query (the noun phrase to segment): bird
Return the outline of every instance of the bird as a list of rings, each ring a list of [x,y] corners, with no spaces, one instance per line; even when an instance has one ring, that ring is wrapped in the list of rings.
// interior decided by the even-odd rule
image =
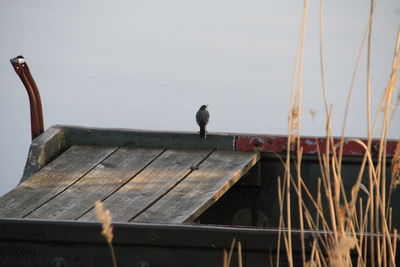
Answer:
[[[207,109],[208,105],[202,105],[196,114],[196,121],[200,128],[200,138],[206,138],[206,126],[208,123],[210,115]]]

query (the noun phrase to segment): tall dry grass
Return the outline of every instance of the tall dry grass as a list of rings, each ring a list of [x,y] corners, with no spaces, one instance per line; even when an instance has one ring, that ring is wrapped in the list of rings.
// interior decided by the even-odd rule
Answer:
[[[231,245],[229,251],[229,253],[225,248],[223,251],[223,267],[229,267],[231,262],[234,250],[236,243],[236,239],[234,238],[231,243]],[[243,265],[242,252],[241,242],[239,241],[237,241],[237,263],[239,267],[242,267]]]
[[[391,178],[389,192],[386,192],[387,167],[386,146],[389,128],[400,102],[400,92],[394,97],[395,87],[399,79],[400,57],[400,28],[399,28],[394,51],[392,68],[387,85],[383,93],[378,112],[373,121],[371,114],[371,47],[373,18],[376,2],[371,0],[369,21],[357,56],[349,89],[343,122],[341,140],[338,144],[334,142],[331,126],[332,108],[328,106],[328,88],[325,80],[324,55],[323,0],[320,1],[320,67],[326,119],[326,138],[325,147],[318,147],[318,157],[321,174],[317,181],[317,195],[312,194],[301,174],[302,163],[301,130],[302,98],[302,77],[304,57],[304,45],[308,8],[308,0],[304,0],[297,54],[294,67],[289,110],[287,148],[284,177],[278,177],[278,197],[280,214],[277,250],[275,266],[279,266],[281,262],[281,252],[284,251],[289,266],[294,266],[294,259],[292,234],[292,199],[296,198],[300,230],[301,258],[302,266],[328,266],[332,267],[353,266],[351,253],[357,257],[356,266],[396,266],[396,254],[398,238],[398,232],[392,225],[392,211],[390,201],[394,190],[400,183],[400,141],[397,145],[391,164]],[[347,121],[347,117],[363,50],[367,44],[367,137],[367,143],[357,139],[346,140],[344,135]],[[342,169],[344,141],[358,143],[365,151],[356,180],[349,193],[345,191]],[[110,249],[114,267],[117,265],[112,242],[113,237],[112,220],[109,210],[105,210],[101,201],[95,201],[96,216],[103,226],[102,233]],[[229,250],[223,250],[223,267],[230,266],[235,248],[237,245],[237,264],[241,267],[243,263],[241,242],[233,239]],[[378,154],[373,158],[371,150],[372,139],[381,118],[382,122]],[[305,230],[314,230],[312,244],[305,244]],[[327,200],[328,214],[324,210],[322,196]],[[368,185],[362,183],[365,172],[367,173]],[[360,190],[366,194],[366,200],[359,196]]]
[[[117,267],[116,257],[112,243],[113,235],[112,218],[109,210],[108,209],[104,209],[104,203],[100,201],[96,201],[95,204],[95,208],[96,216],[98,220],[102,225],[102,231],[101,233],[104,237],[105,238],[110,250],[112,258],[113,267]]]
[[[371,114],[371,47],[373,18],[376,2],[372,0],[370,4],[370,14],[367,27],[357,57],[349,90],[342,130],[341,142],[335,145],[331,130],[332,109],[328,105],[328,92],[325,80],[323,52],[323,1],[320,0],[320,58],[321,76],[326,118],[326,146],[319,149],[318,157],[322,176],[318,179],[317,194],[313,196],[301,175],[302,149],[300,145],[302,73],[304,42],[308,2],[304,0],[302,20],[292,85],[288,123],[288,135],[284,179],[278,178],[278,198],[280,207],[279,234],[276,266],[279,266],[282,242],[289,266],[293,266],[292,219],[294,209],[291,207],[294,197],[297,201],[303,266],[353,266],[350,255],[351,251],[357,258],[356,266],[395,266],[397,242],[397,230],[392,227],[391,220],[393,212],[389,204],[394,189],[400,182],[400,144],[392,160],[391,180],[389,193],[386,192],[387,177],[386,168],[387,164],[386,149],[388,131],[399,102],[399,97],[393,97],[398,79],[400,63],[400,28],[395,45],[392,68],[387,86],[384,90],[379,109],[373,121]],[[361,54],[367,44],[367,134],[368,138],[366,143],[359,140],[345,140],[345,131],[348,111],[357,73],[360,66]],[[356,181],[349,192],[345,191],[342,169],[344,141],[357,143],[364,148],[365,152]],[[382,121],[378,154],[373,159],[371,149],[372,137],[378,127],[378,121]],[[306,249],[304,238],[305,229],[323,230],[324,234],[316,232],[313,243]],[[329,212],[324,212],[321,199],[324,194]],[[360,189],[366,193],[367,198],[363,199],[359,196]],[[368,184],[361,184],[366,173]],[[310,200],[311,206],[306,204],[306,199]]]

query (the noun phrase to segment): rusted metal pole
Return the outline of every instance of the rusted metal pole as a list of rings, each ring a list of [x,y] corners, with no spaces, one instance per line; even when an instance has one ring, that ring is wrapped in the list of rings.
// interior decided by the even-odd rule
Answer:
[[[44,132],[44,127],[42,107],[39,91],[35,82],[32,76],[28,66],[23,56],[18,56],[10,60],[10,61],[15,71],[20,78],[25,87],[27,91],[30,103],[31,126],[31,130],[32,140],[42,133]]]
[[[27,77],[32,88],[34,93],[37,106],[37,112],[39,123],[39,128],[40,134],[44,132],[44,126],[43,115],[41,99],[40,95],[39,90],[32,76],[29,68],[26,62],[26,60],[24,64],[23,62],[21,65]],[[20,57],[23,59],[23,58],[21,55]]]

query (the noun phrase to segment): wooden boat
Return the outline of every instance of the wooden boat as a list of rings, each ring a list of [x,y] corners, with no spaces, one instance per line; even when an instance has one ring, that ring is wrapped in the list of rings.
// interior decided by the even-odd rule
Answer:
[[[23,176],[18,186],[0,198],[0,266],[112,266],[110,251],[101,233],[101,225],[96,219],[93,209],[95,200],[101,200],[112,215],[114,238],[112,242],[119,266],[222,266],[224,249],[229,249],[234,239],[241,242],[242,266],[263,266],[275,261],[279,254],[281,266],[288,264],[282,243],[278,248],[279,233],[286,232],[278,229],[280,214],[278,195],[278,177],[284,177],[285,168],[282,162],[287,154],[287,136],[219,133],[209,133],[206,139],[200,139],[196,132],[173,132],[120,129],[105,129],[60,125],[54,126],[43,132],[41,113],[34,106],[30,113],[38,117],[32,121],[32,142]],[[301,174],[311,194],[316,195],[318,179],[321,175],[319,159],[326,142],[325,138],[303,137],[300,141],[303,158]],[[346,192],[350,191],[357,178],[365,149],[356,142],[346,141],[343,148],[343,161],[342,170]],[[292,216],[293,259],[295,265],[302,265],[297,199],[293,197]],[[308,253],[316,234],[327,234],[320,230],[304,230]],[[386,148],[388,174],[396,143],[388,140]],[[393,210],[399,210],[400,200],[398,194],[391,199]],[[400,226],[400,213],[393,212],[392,225],[396,227]],[[379,150],[379,140],[374,140],[371,147],[373,153]],[[25,63],[17,62],[14,67],[23,68]],[[232,259],[231,266],[239,266],[237,260]],[[40,102],[40,97],[33,92],[31,96]],[[380,234],[364,234],[376,238]],[[295,146],[290,151],[296,155]],[[239,256],[234,249],[234,259]]]

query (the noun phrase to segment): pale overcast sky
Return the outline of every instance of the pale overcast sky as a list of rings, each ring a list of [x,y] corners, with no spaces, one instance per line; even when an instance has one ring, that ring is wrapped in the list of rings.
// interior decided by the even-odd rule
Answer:
[[[296,0],[278,1],[201,0],[95,1],[18,0],[4,1],[0,10],[0,122],[0,196],[14,187],[21,177],[30,143],[30,130],[28,96],[8,60],[20,54],[25,56],[40,90],[44,109],[45,129],[55,124],[164,130],[199,131],[193,117],[201,104],[209,104],[211,117],[208,130],[212,132],[233,132],[275,134],[286,134],[289,100],[303,1]],[[369,16],[369,0],[336,0],[325,2],[325,52],[326,76],[329,98],[334,110],[333,125],[334,134],[340,134],[346,100],[356,57]],[[325,124],[319,65],[319,1],[310,1],[306,35],[303,95],[303,120],[302,131],[304,135],[323,135]],[[373,115],[389,77],[397,28],[400,23],[400,0],[380,0],[377,5],[374,20],[372,50],[372,77]],[[364,56],[353,95],[346,136],[366,137],[366,70]],[[396,116],[389,137],[400,138],[399,115]],[[318,112],[315,122],[310,118],[310,108]]]

